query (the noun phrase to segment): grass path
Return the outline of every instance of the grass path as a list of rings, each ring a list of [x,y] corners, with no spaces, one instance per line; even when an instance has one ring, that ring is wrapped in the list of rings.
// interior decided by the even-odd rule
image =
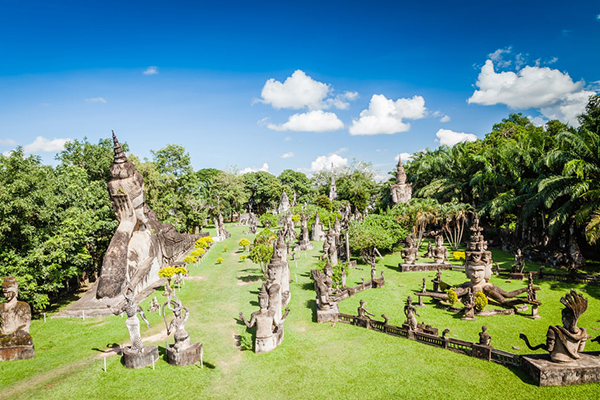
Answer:
[[[35,359],[0,364],[0,398],[39,399],[186,399],[199,398],[222,399],[319,399],[392,398],[415,399],[435,398],[456,399],[492,396],[509,399],[600,398],[600,385],[596,384],[559,388],[538,388],[519,372],[494,364],[418,343],[343,324],[318,324],[314,322],[314,292],[310,272],[320,253],[322,244],[316,242],[314,250],[299,254],[298,262],[290,261],[292,299],[283,344],[272,352],[258,355],[249,350],[240,351],[238,344],[245,349],[252,341],[252,334],[236,318],[241,310],[247,317],[258,308],[257,295],[261,285],[259,267],[249,261],[240,262],[237,243],[241,237],[253,238],[242,233],[245,227],[229,227],[232,238],[216,244],[198,266],[190,266],[190,277],[176,294],[192,312],[186,327],[193,342],[203,342],[205,367],[172,367],[161,358],[153,369],[129,370],[122,365],[118,356],[107,356],[108,371],[104,373],[102,352],[129,339],[123,318],[115,316],[82,320],[68,319],[34,320],[31,331],[36,347]],[[548,324],[560,324],[560,297],[566,292],[567,286],[550,282],[540,282],[541,320],[531,320],[522,316],[498,316],[464,322],[430,303],[419,311],[419,319],[462,339],[476,341],[482,325],[487,325],[494,347],[526,354],[525,346],[518,339],[518,332],[527,332],[533,342],[543,342]],[[419,289],[423,278],[432,279],[434,274],[425,272],[401,273],[397,272],[398,254],[392,254],[379,261],[376,269],[385,271],[386,284],[385,288],[369,290],[342,302],[339,307],[342,312],[355,314],[361,297],[375,315],[386,314],[394,325],[403,321],[402,309],[406,296]],[[600,333],[591,327],[600,327],[600,293],[596,287],[578,286],[586,290],[591,306],[579,321],[594,337]],[[147,339],[164,331],[163,319],[155,313],[147,315],[152,326],[149,330],[142,323],[142,336]],[[370,269],[349,271],[348,281],[359,283],[362,277],[369,279]],[[465,281],[463,272],[444,272],[443,279],[451,284]],[[503,266],[510,264],[510,255],[494,250],[494,259]],[[507,283],[494,277],[495,283],[510,291],[522,286],[522,282]],[[164,356],[164,340],[156,339],[160,354]],[[592,342],[585,350],[600,350],[600,345]],[[216,264],[217,257],[223,257],[223,264]],[[150,298],[141,304],[147,310]],[[156,293],[160,303],[166,300]]]

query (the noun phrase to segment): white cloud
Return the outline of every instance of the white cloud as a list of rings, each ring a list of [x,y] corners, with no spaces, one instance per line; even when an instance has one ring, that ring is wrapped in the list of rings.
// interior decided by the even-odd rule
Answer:
[[[288,122],[281,125],[271,124],[266,125],[270,129],[280,131],[291,131],[314,132],[321,132],[337,130],[343,128],[344,126],[343,122],[339,119],[335,113],[327,112],[320,110],[314,110],[307,113],[295,114],[289,117]]]
[[[343,147],[339,149],[336,151],[332,153],[334,154],[342,154],[346,152],[348,152],[349,149],[347,147]]]
[[[394,161],[397,163],[400,156],[401,158],[403,163],[412,160],[412,154],[404,152],[399,154],[394,157]]]
[[[280,156],[280,158],[287,159],[285,158],[290,158],[294,157],[294,153],[293,152],[290,152],[286,153]]]
[[[323,170],[327,169],[331,169],[331,164],[335,168],[345,166],[348,164],[348,159],[344,158],[339,155],[335,153],[331,153],[325,156],[325,155],[317,157],[315,161],[311,162],[310,168],[298,168],[299,171],[307,173],[314,173]]]
[[[14,151],[15,150],[9,150],[2,153],[2,155],[6,157],[10,157],[11,155]]]
[[[347,92],[340,94],[328,98],[333,91],[331,85],[317,81],[313,79],[301,70],[297,70],[282,83],[272,78],[266,82],[261,92],[262,100],[257,100],[263,103],[268,104],[277,109],[298,109],[307,108],[311,110],[327,109],[333,107],[340,109],[347,109],[349,105],[348,101],[355,100],[358,96],[358,92]]]
[[[107,103],[107,102],[104,98],[100,97],[95,97],[97,98],[89,98],[84,100],[87,102],[94,102],[103,103]]]
[[[146,75],[154,75],[159,74],[159,68],[156,66],[149,66],[145,71],[144,69],[143,74]]]
[[[240,171],[239,174],[242,175],[251,172],[256,172],[261,171],[268,172],[269,168],[269,164],[265,163],[260,168],[252,167],[248,167]]]
[[[504,104],[513,109],[523,109],[536,108],[547,118],[555,118],[574,125],[578,124],[576,117],[584,111],[587,100],[594,92],[583,89],[584,81],[574,82],[568,73],[546,67],[527,66],[516,73],[511,71],[496,73],[492,60],[487,60],[480,73],[476,85],[479,89],[468,99],[468,103],[487,105]]]
[[[445,122],[449,122],[451,119],[448,115],[444,115],[441,119],[440,117],[440,122],[445,123]]]
[[[472,142],[477,140],[477,136],[473,134],[460,132],[455,132],[451,130],[443,129],[439,129],[436,135],[439,139],[440,145],[446,145],[451,147],[461,142]]]
[[[11,139],[0,139],[0,146],[14,146],[18,143],[17,142]]]
[[[600,21],[600,15],[599,13],[596,17],[596,19]]]
[[[529,116],[527,117],[531,122],[532,124],[538,127],[541,127],[545,125],[547,121],[543,118],[538,116],[536,117]]]
[[[499,49],[497,50],[493,53],[488,54],[488,58],[494,62],[500,67],[508,67],[513,62],[510,60],[506,60],[504,59],[504,55],[508,55],[510,54],[512,50],[512,46],[510,46],[503,49]]]
[[[288,136],[289,137],[285,137],[284,140],[285,141],[291,141],[292,139],[292,138]]]
[[[370,101],[369,108],[360,112],[360,118],[353,120],[352,125],[349,129],[350,135],[363,135],[392,134],[410,130],[410,124],[403,122],[403,119],[419,119],[424,117],[426,113],[424,97],[418,96],[411,98],[401,98],[395,101],[387,99],[384,95],[373,95]]]
[[[51,140],[45,138],[41,136],[39,136],[32,143],[22,146],[25,153],[53,152],[58,152],[63,150],[65,143],[73,139],[67,138],[55,138]]]

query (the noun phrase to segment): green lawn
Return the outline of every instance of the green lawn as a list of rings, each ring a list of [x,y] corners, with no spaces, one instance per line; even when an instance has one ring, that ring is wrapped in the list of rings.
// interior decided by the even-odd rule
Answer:
[[[321,251],[321,243],[315,243],[315,250],[300,254],[298,261],[290,261],[292,298],[283,344],[270,353],[256,355],[251,350],[239,351],[236,342],[245,350],[252,341],[251,333],[236,318],[241,310],[247,317],[258,309],[257,301],[261,272],[259,267],[248,260],[240,262],[241,249],[236,245],[241,237],[253,238],[241,233],[248,228],[230,226],[232,238],[216,244],[198,266],[190,266],[191,277],[177,294],[192,313],[186,326],[193,342],[203,342],[205,367],[172,367],[161,357],[154,369],[130,370],[122,366],[119,355],[107,356],[107,373],[103,371],[102,350],[128,340],[125,319],[115,316],[85,320],[63,319],[33,320],[31,330],[36,348],[36,359],[0,363],[0,398],[25,399],[184,399],[199,398],[222,399],[317,399],[388,398],[417,399],[433,398],[454,399],[494,397],[504,399],[599,398],[600,384],[591,384],[560,388],[555,387],[539,388],[519,371],[423,344],[344,324],[316,324],[314,312],[314,292],[310,271]],[[526,332],[533,343],[543,342],[548,324],[560,324],[560,298],[570,286],[546,281],[535,283],[543,288],[538,297],[544,303],[540,308],[541,320],[532,320],[519,315],[479,318],[475,321],[464,321],[427,301],[426,307],[418,309],[419,319],[440,329],[449,328],[451,336],[476,342],[482,325],[487,325],[494,346],[503,350],[524,354],[529,352],[518,338],[519,332]],[[421,288],[422,278],[433,279],[434,272],[399,273],[397,267],[400,257],[398,252],[378,261],[377,269],[385,271],[386,284],[385,288],[368,290],[340,303],[340,312],[355,314],[361,297],[375,315],[386,314],[394,325],[404,320],[402,311],[406,296]],[[598,287],[580,285],[589,299],[589,307],[578,323],[594,337],[600,334],[594,327],[600,327],[600,291]],[[156,313],[147,315],[152,326],[149,330],[142,324],[142,337],[160,334],[164,329],[162,318]],[[349,271],[348,284],[370,279],[370,269]],[[443,272],[443,281],[456,284],[465,282],[464,272]],[[510,267],[513,256],[494,250],[494,259],[504,267]],[[493,276],[493,282],[508,290],[524,286],[524,282],[507,283]],[[154,342],[164,358],[164,338]],[[588,343],[586,351],[600,350],[600,344]],[[224,264],[216,265],[216,257],[224,257]],[[146,311],[151,297],[141,304]],[[160,303],[165,301],[161,294],[156,293]]]

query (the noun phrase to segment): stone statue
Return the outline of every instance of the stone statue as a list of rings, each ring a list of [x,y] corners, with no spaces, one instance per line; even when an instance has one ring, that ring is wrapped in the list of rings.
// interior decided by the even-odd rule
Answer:
[[[290,275],[289,264],[287,260],[287,246],[284,240],[282,235],[279,235],[276,243],[274,246],[274,256],[279,263],[281,274],[280,280],[282,299],[282,308],[288,305],[291,299],[290,282]]]
[[[108,189],[115,214],[119,224],[106,252],[96,290],[96,299],[108,298],[113,299],[120,295],[122,286],[125,281],[131,282],[134,292],[138,293],[158,280],[158,270],[171,263],[194,247],[194,243],[198,236],[179,234],[171,224],[160,224],[155,213],[146,206],[145,202],[143,178],[135,169],[134,165],[127,158],[113,131],[114,153],[114,161],[110,168],[111,178],[108,184]]]
[[[313,244],[310,240],[308,229],[308,216],[302,213],[301,218],[301,228],[300,243],[294,246],[294,251],[298,251],[313,250]]]
[[[574,289],[569,293],[560,299],[561,303],[566,307],[562,310],[562,320],[563,326],[549,326],[547,333],[546,344],[542,344],[535,346],[531,346],[526,335],[521,332],[520,337],[531,350],[536,350],[541,348],[549,352],[551,360],[558,363],[565,363],[572,362],[580,358],[579,352],[583,351],[588,337],[586,329],[577,327],[578,318],[587,310],[588,302],[582,295],[577,293]]]
[[[504,307],[512,307],[519,304],[524,304],[528,300],[521,298],[515,298],[520,294],[527,292],[528,288],[523,288],[508,292],[497,286],[489,282],[492,274],[492,270],[493,262],[491,256],[491,252],[487,250],[487,245],[481,233],[482,229],[479,226],[479,221],[477,216],[471,229],[472,233],[471,240],[468,244],[468,250],[466,251],[465,270],[466,276],[470,280],[454,290],[458,297],[464,297],[470,289],[474,295],[477,291],[481,291],[486,295],[488,299]],[[532,289],[540,290],[539,286]]]
[[[327,234],[328,251],[329,255],[328,256],[332,266],[336,266],[338,263],[338,258],[336,234],[334,233]]]
[[[416,317],[416,316],[420,316],[417,312],[417,311],[416,307],[412,304],[412,299],[409,295],[407,298],[406,304],[404,307],[404,313],[406,317],[407,318],[406,323],[409,327],[410,330],[413,331],[417,329],[417,325],[418,323]]]
[[[403,167],[400,154],[399,157],[396,176],[396,184],[391,185],[391,198],[393,204],[406,203],[411,199],[412,195],[412,188],[411,184],[406,184],[406,174]]]
[[[250,321],[246,320],[242,312],[238,313],[240,318],[248,328],[257,327],[255,341],[255,353],[264,353],[273,350],[277,345],[276,334],[279,326],[279,322],[284,322],[289,312],[289,308],[286,308],[285,313],[281,319],[276,318],[274,311],[268,308],[269,302],[269,295],[263,285],[258,297],[260,310],[253,313],[252,312]]]
[[[2,283],[2,290],[3,294],[6,299],[6,303],[0,303],[0,361],[6,361],[33,358],[35,354],[33,342],[29,330],[31,322],[31,308],[27,302],[18,301],[18,284],[15,278],[11,277],[5,277]]]
[[[183,306],[180,300],[175,295],[162,305],[163,318],[167,329],[167,336],[174,332],[175,343],[173,346],[175,351],[185,350],[190,347],[191,343],[189,333],[185,329],[185,324],[189,317],[189,309],[185,306]],[[167,306],[169,310],[173,312],[174,317],[169,324],[166,317],[165,306]]]
[[[513,267],[512,268],[512,272],[515,273],[522,273],[525,267],[522,253],[520,248],[518,248],[514,258],[515,259],[515,263]]]
[[[486,346],[490,346],[491,340],[491,334],[490,336],[487,332],[487,326],[482,326],[482,332],[479,333],[479,344],[482,345]]]
[[[131,345],[128,349],[130,353],[136,353],[143,352],[144,347],[142,341],[140,331],[140,323],[137,314],[139,313],[149,329],[150,325],[144,314],[143,310],[135,300],[134,290],[133,285],[127,281],[122,284],[122,293],[125,299],[124,303],[120,307],[116,308],[107,305],[115,315],[119,315],[124,312],[127,314],[126,324],[130,337]]]
[[[156,296],[154,296],[150,304],[149,310],[148,312],[152,313],[158,311],[160,307],[160,305],[157,300]]]
[[[279,205],[277,209],[277,213],[279,214],[283,214],[290,210],[291,206],[290,208],[289,198],[287,194],[284,189],[281,196]]]
[[[475,320],[475,303],[474,294],[470,287],[468,289],[465,298],[463,301],[464,307],[464,311],[465,317],[463,317],[463,319],[468,320]]]
[[[314,241],[321,241],[325,240],[324,224],[323,223],[319,221],[319,218],[318,211],[315,216],[315,221],[311,226],[312,236],[311,240]]]
[[[334,169],[333,164],[332,162],[331,169],[332,173],[331,178],[330,190],[329,195],[329,200],[332,201],[337,200],[337,190],[335,180]]]
[[[433,292],[438,292],[442,281],[441,273],[440,269],[438,269],[436,274],[436,278],[432,280],[433,286]]]
[[[324,268],[324,272],[314,269],[311,270],[311,275],[315,281],[314,286],[317,297],[317,301],[318,309],[325,311],[330,309],[336,303],[335,299],[331,296],[333,293],[333,279],[332,281],[333,271],[331,266],[328,261]]]
[[[375,315],[369,312],[367,307],[365,307],[366,302],[362,299],[361,298],[360,303],[360,304],[357,310],[358,318],[370,320],[370,316],[375,317]]]
[[[279,236],[283,236],[284,239],[289,242],[294,242],[296,239],[296,233],[294,227],[293,217],[291,212],[292,211],[288,210],[285,216],[285,218],[282,230]]]
[[[433,257],[434,263],[436,263],[440,264],[446,262],[448,259],[447,255],[448,251],[446,247],[444,246],[443,245],[444,241],[442,235],[437,235],[435,238],[436,247],[433,250]]]
[[[414,264],[417,259],[419,258],[418,255],[418,251],[414,246],[415,244],[412,235],[410,235],[406,238],[406,242],[407,244],[401,251],[401,255],[404,260],[406,264]]]
[[[434,257],[433,250],[431,242],[428,242],[428,246],[427,251],[425,255],[423,255],[423,258],[429,258],[433,259]]]

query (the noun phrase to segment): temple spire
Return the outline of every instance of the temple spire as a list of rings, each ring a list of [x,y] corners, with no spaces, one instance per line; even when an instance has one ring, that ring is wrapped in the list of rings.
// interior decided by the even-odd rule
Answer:
[[[332,169],[331,181],[329,197],[330,201],[338,200],[337,199],[337,190],[335,182],[334,169],[333,163],[331,163],[331,171]]]

